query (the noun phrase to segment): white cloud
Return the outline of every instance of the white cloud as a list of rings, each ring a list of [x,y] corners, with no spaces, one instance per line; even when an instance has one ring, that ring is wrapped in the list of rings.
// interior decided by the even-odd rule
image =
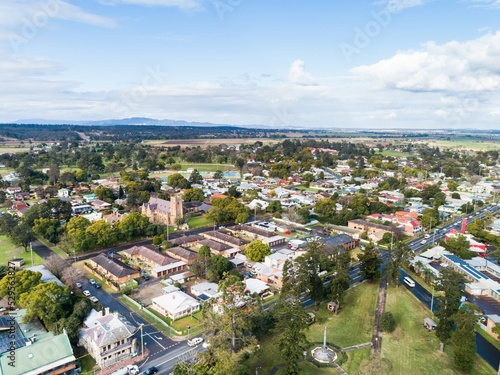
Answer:
[[[111,5],[122,4],[137,5],[150,6],[154,6],[177,7],[186,10],[197,10],[202,8],[202,0],[98,0],[103,4]]]
[[[473,4],[474,6],[490,8],[495,9],[500,9],[500,0],[464,0],[465,2]]]
[[[317,85],[317,83],[313,77],[309,74],[305,72],[305,65],[304,61],[300,60],[296,60],[291,64],[288,77],[289,82],[300,85],[307,86],[313,85]]]
[[[77,6],[61,0],[40,0],[42,1],[28,0],[21,1],[13,0],[2,0],[0,4],[0,31],[10,30],[14,32],[22,26],[29,24],[35,28],[41,28],[46,27],[49,19],[57,19],[73,21],[103,27],[116,27],[116,22],[110,18],[89,13]]]
[[[350,69],[351,73],[355,74],[358,78],[376,82],[379,87],[412,91],[485,91],[496,90],[500,88],[500,31],[495,34],[488,34],[477,39],[465,42],[452,41],[442,45],[431,42],[424,44],[420,50],[400,51],[390,58],[371,65],[365,65]]]
[[[428,0],[380,0],[382,1],[378,1],[374,4],[381,5],[386,9],[392,13],[396,13],[403,10],[403,9],[410,8],[418,6],[421,6],[430,1]]]

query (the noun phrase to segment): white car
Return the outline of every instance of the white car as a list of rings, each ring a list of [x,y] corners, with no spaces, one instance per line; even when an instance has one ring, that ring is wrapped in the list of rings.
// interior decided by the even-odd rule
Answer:
[[[98,299],[94,296],[90,296],[90,298],[89,298],[91,302],[96,303],[98,302]]]
[[[421,242],[422,246],[424,243],[425,245],[427,241],[426,240],[422,240]]]
[[[81,288],[82,288],[82,284],[80,282],[76,282],[78,283],[75,283],[76,287]]]
[[[202,341],[203,343],[203,338],[199,337],[195,337],[197,338],[194,338],[188,341],[188,345],[191,346],[195,346],[201,343]]]
[[[83,293],[83,295],[87,297],[91,296],[91,294],[88,290],[84,290]]]
[[[202,346],[203,348],[207,349],[210,345],[211,344],[207,341],[205,341]]]
[[[430,236],[431,235],[427,234],[424,236],[426,239],[430,238]]]

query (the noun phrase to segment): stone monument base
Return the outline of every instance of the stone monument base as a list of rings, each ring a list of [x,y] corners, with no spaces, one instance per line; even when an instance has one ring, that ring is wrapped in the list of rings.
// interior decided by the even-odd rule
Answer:
[[[328,348],[320,347],[315,347],[311,352],[313,358],[319,362],[324,363],[329,363],[330,361],[334,361],[338,358],[336,352],[329,348]]]

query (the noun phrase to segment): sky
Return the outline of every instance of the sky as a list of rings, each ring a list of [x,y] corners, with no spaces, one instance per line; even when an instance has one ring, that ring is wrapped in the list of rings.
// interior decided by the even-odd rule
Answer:
[[[499,129],[500,112],[500,0],[320,0],[314,1],[224,0],[0,0],[0,122],[11,122],[22,119],[76,120],[83,121],[144,117],[238,125],[262,125],[270,127],[366,129]]]

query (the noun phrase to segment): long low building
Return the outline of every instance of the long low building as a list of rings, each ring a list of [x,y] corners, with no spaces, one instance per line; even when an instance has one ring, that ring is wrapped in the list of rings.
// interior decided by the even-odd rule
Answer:
[[[242,250],[250,243],[250,241],[236,237],[232,236],[227,232],[223,230],[218,230],[214,231],[209,231],[202,234],[204,237],[230,246]]]
[[[277,246],[286,242],[287,238],[270,231],[258,228],[244,224],[240,224],[232,227],[229,227],[228,230],[234,233],[242,233],[246,235],[251,238],[262,241],[267,244],[271,247]]]
[[[88,261],[91,266],[95,268],[101,273],[105,276],[110,278],[119,284],[125,283],[131,279],[140,278],[140,272],[115,258],[112,258],[104,254],[100,254],[97,256],[92,258]]]
[[[469,260],[463,260],[452,254],[445,254],[442,258],[444,262],[454,269],[456,271],[464,275],[465,278],[471,282],[464,285],[467,291],[474,295],[486,295],[494,298],[500,302],[500,283],[490,278],[485,272],[490,273],[496,276],[500,275],[500,267],[482,257],[476,257]]]

